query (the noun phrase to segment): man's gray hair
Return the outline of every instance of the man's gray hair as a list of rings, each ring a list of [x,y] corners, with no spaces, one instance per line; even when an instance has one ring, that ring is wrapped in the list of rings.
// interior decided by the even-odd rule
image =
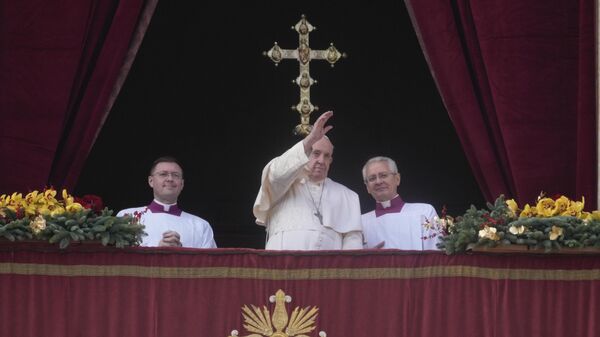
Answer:
[[[363,181],[367,181],[366,173],[367,167],[371,164],[377,162],[385,162],[392,173],[399,173],[398,170],[397,166],[394,160],[388,157],[382,156],[377,156],[368,160],[363,167],[362,170]]]

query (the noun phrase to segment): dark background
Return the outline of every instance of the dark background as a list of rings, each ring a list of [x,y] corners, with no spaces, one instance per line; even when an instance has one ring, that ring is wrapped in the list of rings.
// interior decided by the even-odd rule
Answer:
[[[277,41],[283,49],[296,49],[299,35],[290,29],[305,13],[309,22],[318,28],[310,36],[310,48],[325,49],[331,42],[350,57],[339,61],[333,69],[324,61],[311,61],[311,76],[319,82],[311,88],[311,101],[322,109],[312,114],[311,122],[322,112],[331,109],[336,112],[330,123],[335,127],[329,134],[335,146],[334,160],[329,176],[359,193],[363,213],[373,208],[373,201],[364,188],[360,171],[365,161],[376,154],[395,158],[402,176],[400,192],[406,202],[429,202],[440,212],[444,204],[452,215],[462,214],[471,204],[481,207],[484,202],[435,86],[403,1],[351,3],[338,1],[291,3],[281,1],[201,3],[160,1],[127,80],[92,150],[75,191],[75,195],[94,194],[102,196],[108,207],[115,210],[148,204],[152,198],[146,175],[153,160],[162,155],[173,155],[182,161],[185,174],[185,188],[180,198],[182,208],[211,222],[218,247],[264,247],[264,230],[253,223],[252,208],[259,186],[262,168],[271,158],[280,154],[300,139],[292,134],[293,127],[299,123],[299,115],[288,107],[299,101],[299,88],[290,82],[298,76],[298,61],[286,60],[277,67],[262,54]]]

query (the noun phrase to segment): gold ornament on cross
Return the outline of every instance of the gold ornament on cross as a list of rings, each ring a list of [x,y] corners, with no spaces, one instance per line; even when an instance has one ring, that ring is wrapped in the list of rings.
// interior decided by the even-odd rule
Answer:
[[[296,59],[299,63],[299,76],[292,82],[298,85],[300,89],[300,98],[299,103],[291,108],[300,114],[300,124],[295,127],[293,134],[305,136],[309,133],[312,127],[310,124],[310,114],[319,108],[311,103],[310,98],[310,87],[318,82],[310,76],[310,69],[309,65],[311,60],[326,60],[333,67],[336,62],[341,58],[347,57],[346,53],[339,52],[331,42],[329,48],[322,50],[314,50],[309,47],[309,33],[317,29],[306,20],[305,15],[302,15],[300,20],[292,29],[297,31],[299,35],[299,45],[297,49],[282,49],[276,41],[273,47],[268,51],[262,53],[274,62],[276,66],[284,59]]]

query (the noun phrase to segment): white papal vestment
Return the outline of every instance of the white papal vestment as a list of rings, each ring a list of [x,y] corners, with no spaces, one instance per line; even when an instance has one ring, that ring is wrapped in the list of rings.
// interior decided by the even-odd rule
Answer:
[[[269,162],[262,172],[262,183],[253,208],[253,212],[259,225],[266,226],[267,236],[266,249],[283,250],[317,250],[362,249],[362,231],[359,199],[357,194],[346,187],[327,178],[323,182],[317,183],[309,182],[308,171],[305,167],[309,160],[304,150],[303,142],[299,142],[283,154]],[[315,213],[322,213],[323,225]]]

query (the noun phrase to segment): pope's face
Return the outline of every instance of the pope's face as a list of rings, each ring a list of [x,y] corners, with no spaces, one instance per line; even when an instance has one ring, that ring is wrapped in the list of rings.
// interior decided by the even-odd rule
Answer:
[[[365,182],[367,190],[373,197],[376,201],[380,202],[390,200],[396,196],[398,187],[400,183],[400,175],[397,173],[392,173],[386,162],[373,162],[366,167],[366,180]]]
[[[333,146],[330,141],[326,138],[322,138],[313,145],[311,153],[309,157],[309,161],[307,165],[307,169],[309,170],[309,177],[311,181],[318,182],[323,180],[327,177],[329,168],[332,162],[332,158]]]
[[[148,178],[149,185],[153,190],[154,198],[163,203],[172,204],[177,202],[177,199],[183,188],[184,184],[182,169],[177,163],[167,162],[162,162],[157,164],[152,173]]]

